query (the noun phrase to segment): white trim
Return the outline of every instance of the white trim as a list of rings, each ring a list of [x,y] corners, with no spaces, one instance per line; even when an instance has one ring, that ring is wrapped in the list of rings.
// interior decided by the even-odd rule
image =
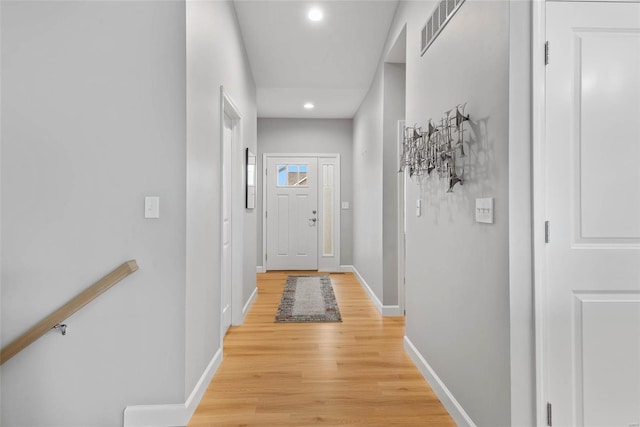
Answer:
[[[339,272],[342,272],[347,273],[347,272],[356,274],[355,273],[355,268],[352,266],[354,265],[340,265],[339,270]]]
[[[266,268],[263,266],[256,266],[256,273],[259,274],[266,273]]]
[[[258,295],[258,289],[256,286],[253,291],[251,295],[246,303],[243,308],[242,313],[242,319],[241,323],[243,323],[245,318]]]
[[[383,305],[382,308],[382,315],[385,317],[404,317],[404,310],[401,309],[399,305]]]
[[[546,383],[545,379],[546,371],[544,361],[545,348],[544,344],[545,338],[544,329],[545,325],[544,310],[545,293],[544,278],[546,274],[546,268],[544,246],[544,223],[546,215],[546,208],[545,199],[546,189],[544,161],[545,155],[545,99],[546,87],[544,55],[544,45],[546,41],[546,5],[544,0],[537,0],[532,3],[532,147],[533,163],[532,167],[533,177],[533,242],[535,325],[535,334],[536,418],[536,425],[541,426],[546,424]]]
[[[461,405],[432,368],[420,353],[407,336],[404,336],[404,346],[405,350],[422,375],[455,422],[458,427],[477,427],[472,420]]]
[[[2,291],[1,293],[2,286],[2,282],[1,278],[3,277],[0,270],[0,320],[2,317],[1,313],[2,301]],[[2,80],[0,77],[0,101],[2,98],[2,86],[1,82]],[[2,205],[0,196],[0,224],[2,224],[1,217],[1,211],[2,213],[1,205]],[[1,59],[1,54],[0,57],[0,75],[2,74]],[[1,14],[2,8],[0,4],[0,21],[1,23],[2,12]],[[1,386],[0,389],[0,402],[2,402],[2,397]],[[0,336],[0,348],[4,347]],[[0,368],[0,383],[1,385],[2,371]],[[0,121],[0,135],[2,134],[1,130],[2,126],[1,119]],[[1,163],[2,156],[1,153],[1,148],[0,149],[0,165]],[[1,253],[3,253],[0,246],[0,259],[2,259]],[[2,145],[2,140],[1,135],[0,138],[0,148]],[[1,112],[1,101],[0,104],[0,117],[2,117]],[[1,37],[0,35],[0,47],[1,45]],[[1,234],[0,235],[0,241],[2,241]],[[2,187],[0,184],[0,189]],[[1,178],[0,183],[1,184]]]
[[[127,406],[124,411],[124,427],[165,427],[186,426],[194,413],[214,375],[222,362],[222,349],[218,349],[184,404],[135,405],[133,406]]]
[[[356,277],[359,282],[366,292],[380,314],[385,317],[391,317],[404,316],[403,310],[400,309],[399,305],[383,305],[382,303],[372,290],[366,281],[363,277],[358,271],[356,267],[352,265],[343,265],[339,268],[345,272],[352,272]]]
[[[383,308],[382,303],[359,272],[355,266],[351,266],[354,274],[361,285],[367,293],[378,311],[382,314],[383,312]]]
[[[509,255],[510,349],[511,362],[510,367],[510,386],[511,424],[517,426],[533,426],[535,422],[535,365],[533,295],[532,234],[532,170],[531,132],[532,30],[532,2],[511,1],[509,7],[509,119],[508,205],[509,219],[508,223]]]
[[[231,325],[240,325],[244,317],[242,311],[243,259],[243,226],[245,201],[243,196],[244,174],[244,168],[232,168],[231,189],[231,213],[232,217],[231,228],[231,262],[232,266],[231,277]],[[234,164],[243,164],[243,120],[237,105],[225,90],[224,86],[220,86],[220,182],[222,183],[222,175],[224,119],[226,113],[233,121],[233,141],[231,157]],[[222,213],[223,204],[221,200],[220,207],[220,235],[222,236]],[[221,348],[225,330],[222,330],[222,306],[221,308],[221,334]],[[220,287],[220,300],[222,305],[222,287]],[[221,263],[222,261],[222,250],[221,252]]]
[[[267,269],[267,224],[266,220],[267,216],[267,202],[266,198],[267,190],[267,178],[266,174],[267,166],[267,160],[268,156],[264,153],[263,155],[261,167],[262,185],[262,214],[261,218],[262,226],[262,265],[266,273]]]

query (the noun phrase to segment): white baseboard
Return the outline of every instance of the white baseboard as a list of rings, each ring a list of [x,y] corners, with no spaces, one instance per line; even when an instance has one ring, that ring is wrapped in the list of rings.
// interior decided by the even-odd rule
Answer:
[[[355,274],[355,270],[353,265],[340,265],[340,272],[350,272]]]
[[[409,356],[412,360],[434,392],[454,420],[458,427],[476,427],[476,425],[453,395],[420,353],[407,336],[404,336],[404,347]]]
[[[383,305],[382,303],[367,283],[366,281],[358,271],[356,267],[351,265],[348,266],[344,265],[340,268],[346,272],[352,272],[356,277],[369,296],[372,301],[381,315],[385,317],[391,317],[404,316],[404,313],[400,309],[399,305]]]
[[[245,318],[258,295],[258,289],[256,286],[253,291],[250,297],[244,306],[242,312],[242,319],[241,323],[243,323]]]
[[[260,274],[262,273],[266,273],[266,267],[262,266],[256,266],[256,273]]]
[[[404,312],[400,309],[399,305],[383,305],[382,308],[382,315],[386,317],[400,317],[404,316]]]
[[[372,290],[366,281],[361,275],[355,266],[351,266],[354,274],[364,289],[367,293],[381,315],[383,312],[382,303]]]
[[[215,354],[200,378],[187,400],[182,404],[167,404],[127,406],[124,411],[124,427],[167,427],[186,426],[192,416],[204,394],[215,373],[218,369],[222,361],[222,351],[220,348]]]

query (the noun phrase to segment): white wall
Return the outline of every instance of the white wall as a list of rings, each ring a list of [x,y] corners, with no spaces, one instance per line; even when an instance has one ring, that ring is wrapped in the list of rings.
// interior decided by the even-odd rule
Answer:
[[[2,2],[2,154],[1,175],[2,219],[2,343],[10,341],[125,260],[136,259],[141,269],[69,319],[67,336],[49,333],[2,366],[2,424],[8,426],[121,426],[123,409],[129,404],[184,401],[185,239],[185,5],[178,1],[148,2],[45,2]],[[143,219],[144,195],[160,195],[161,219]]]
[[[130,2],[2,2],[2,34],[2,177],[2,340],[5,344],[126,259],[138,259],[140,270],[67,321],[69,328],[66,338],[50,333],[2,366],[2,424],[14,426],[62,425],[69,426],[121,425],[125,406],[184,402],[220,346],[219,221],[220,199],[220,85],[224,85],[243,115],[243,145],[256,149],[256,94],[232,2]],[[243,307],[255,289],[255,212],[243,210],[242,299],[238,305]],[[158,195],[161,199],[161,219],[143,220],[143,196]]]
[[[382,175],[383,177],[383,70],[379,67],[370,90],[353,119],[353,188],[358,188],[353,197],[353,216],[358,219],[353,223],[353,265],[364,279],[371,290],[381,302],[383,297],[383,264],[382,260],[383,202]]]
[[[283,119],[262,118],[258,120],[258,141],[257,152],[258,166],[257,201],[256,212],[262,213],[262,182],[263,174],[262,153],[337,153],[341,155],[341,200],[350,203],[350,209],[340,211],[341,253],[341,265],[351,265],[353,261],[352,254],[352,229],[353,225],[352,204],[352,144],[353,124],[352,120],[344,119]],[[257,230],[257,257],[258,263],[262,264],[263,256],[262,249],[262,240],[263,236],[262,221],[258,221]]]
[[[405,115],[406,68],[404,63],[384,63],[383,74],[384,81],[383,118],[383,256],[383,290],[382,301],[383,305],[398,305],[398,300],[398,179],[399,161],[397,153],[398,149],[398,120],[404,120]]]
[[[185,396],[189,394],[221,344],[220,329],[220,226],[221,183],[220,168],[220,85],[224,86],[226,92],[238,107],[242,116],[243,146],[256,150],[256,91],[232,1],[187,1],[187,250],[186,329],[186,371]],[[255,254],[256,210],[243,210],[244,249],[243,306],[256,287],[255,269],[256,263]]]
[[[354,197],[354,218],[358,218],[354,225],[354,266],[383,306],[393,306],[398,304],[398,295],[397,264],[398,258],[397,235],[398,226],[397,203],[397,179],[399,162],[396,155],[397,133],[397,122],[405,117],[405,64],[382,63],[379,67],[370,89],[354,118],[353,157],[354,188],[361,189]]]
[[[510,335],[521,333],[521,343],[531,344],[531,319],[527,312],[518,317],[518,331],[510,331],[510,291],[518,290],[518,305],[526,305],[530,278],[526,272],[531,258],[515,262],[509,257],[516,252],[510,245],[509,232],[525,236],[531,227],[525,218],[511,226],[509,190],[521,201],[531,195],[525,178],[511,184],[508,177],[516,175],[509,162],[511,147],[517,147],[519,166],[529,162],[526,130],[514,132],[520,139],[510,141],[509,132],[516,123],[526,126],[528,118],[520,102],[510,106],[510,48],[526,59],[528,48],[524,35],[515,46],[510,46],[510,31],[527,26],[527,13],[514,14],[511,22],[509,1],[467,0],[424,56],[420,56],[420,31],[435,7],[435,2],[403,1],[396,14],[387,43],[386,53],[406,22],[407,27],[406,100],[406,123],[426,125],[429,118],[439,119],[443,112],[459,103],[468,102],[467,111],[471,116],[471,140],[464,186],[456,186],[453,194],[446,194],[446,182],[431,178],[421,185],[409,181],[407,189],[406,335],[477,426],[511,425],[511,395],[520,400],[513,410],[523,411],[516,418],[521,425],[532,425],[530,398],[532,373],[527,354],[520,354],[518,360],[510,358]],[[384,89],[383,62],[369,92],[354,121],[354,187],[381,173],[382,165],[376,155],[382,148],[380,123]],[[369,283],[376,283],[376,266],[369,261],[378,256],[378,249],[364,231],[379,229],[380,218],[369,218],[368,223],[354,226],[354,263]],[[475,224],[474,211],[476,197],[495,197],[495,224]],[[363,217],[380,204],[380,185],[374,181],[370,192],[354,203],[354,217]],[[515,369],[522,369],[517,380],[521,390],[511,382],[512,362]],[[417,199],[422,200],[423,214],[416,218],[414,207]],[[527,75],[518,80],[524,87],[515,97],[526,93]],[[510,113],[517,113],[519,122],[510,123]]]

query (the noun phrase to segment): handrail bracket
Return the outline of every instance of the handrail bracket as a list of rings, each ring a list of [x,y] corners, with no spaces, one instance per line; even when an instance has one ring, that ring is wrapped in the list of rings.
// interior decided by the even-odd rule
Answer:
[[[67,326],[68,325],[59,323],[52,327],[52,329],[59,330],[64,337],[66,334]]]

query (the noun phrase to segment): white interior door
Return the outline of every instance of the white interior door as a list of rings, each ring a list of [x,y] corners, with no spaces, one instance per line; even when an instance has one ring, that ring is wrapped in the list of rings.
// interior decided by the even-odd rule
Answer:
[[[222,329],[225,333],[231,324],[232,260],[232,193],[231,189],[232,181],[232,171],[233,121],[225,113],[224,118],[222,157],[223,157],[222,168],[222,262],[221,270],[222,325]]]
[[[550,59],[547,67],[545,169],[546,212],[549,223],[549,242],[545,245],[544,310],[544,396],[552,405],[552,426],[640,426],[640,3],[609,3],[547,2],[547,36],[550,47]]]
[[[267,215],[266,219],[267,239],[267,270],[315,270],[319,267],[317,261],[318,217],[317,188],[317,158],[303,157],[267,157],[267,172]]]

